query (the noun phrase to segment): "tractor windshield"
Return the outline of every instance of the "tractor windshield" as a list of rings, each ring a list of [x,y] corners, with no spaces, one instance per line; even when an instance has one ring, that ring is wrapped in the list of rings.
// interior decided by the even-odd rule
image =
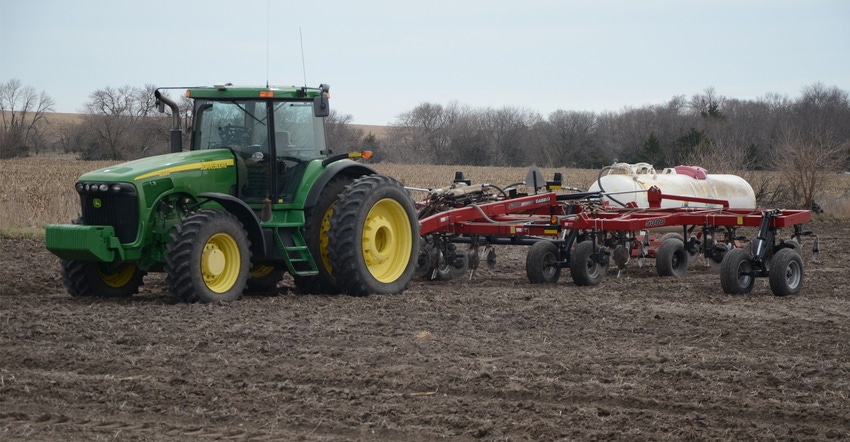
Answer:
[[[323,121],[313,115],[312,102],[236,101],[220,101],[198,100],[195,108],[193,150],[228,148],[247,157],[259,152],[263,158],[273,156],[293,161],[303,161],[327,156]],[[268,125],[270,117],[273,121],[273,125]]]
[[[232,151],[237,160],[239,182],[237,187],[239,197],[250,203],[260,203],[267,197],[276,202],[290,202],[295,196],[296,187],[309,160],[327,157],[323,119],[314,115],[312,101],[238,100],[199,100],[195,102],[192,150],[227,149]]]
[[[194,150],[227,148],[249,156],[255,152],[262,152],[267,156],[270,152],[268,144],[268,118],[267,103],[260,101],[207,101],[197,100],[193,127],[194,135]]]

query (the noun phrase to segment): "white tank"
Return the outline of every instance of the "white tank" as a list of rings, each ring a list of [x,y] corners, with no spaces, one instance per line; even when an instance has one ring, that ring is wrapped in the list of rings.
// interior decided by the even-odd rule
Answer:
[[[679,166],[664,169],[661,173],[657,173],[653,166],[646,163],[629,164],[625,163],[616,163],[608,169],[608,173],[602,176],[600,180],[605,193],[615,193],[610,196],[626,205],[633,200],[641,209],[649,207],[646,190],[653,186],[657,186],[663,194],[727,200],[731,209],[756,209],[756,201],[754,191],[748,182],[739,176],[727,174],[708,174],[706,170],[696,166]],[[664,199],[661,204],[662,208],[688,207],[707,207],[705,203],[690,203]],[[599,182],[594,182],[589,191],[600,191]],[[617,192],[638,191],[640,192],[617,194]],[[615,207],[619,207],[618,203],[611,201]],[[612,201],[607,196],[603,200]]]

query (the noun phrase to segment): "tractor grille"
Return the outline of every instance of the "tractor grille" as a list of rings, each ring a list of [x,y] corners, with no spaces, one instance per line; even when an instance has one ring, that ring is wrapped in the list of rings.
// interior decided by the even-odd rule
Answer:
[[[139,222],[139,207],[137,195],[133,193],[81,193],[82,219],[84,225],[93,225],[112,226],[121,243],[131,243],[136,240]]]

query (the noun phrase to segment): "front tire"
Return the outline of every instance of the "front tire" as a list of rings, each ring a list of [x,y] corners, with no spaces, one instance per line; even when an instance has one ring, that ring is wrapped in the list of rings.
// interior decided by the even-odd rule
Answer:
[[[199,302],[235,301],[241,297],[245,289],[249,275],[251,253],[249,249],[250,245],[247,235],[241,223],[233,214],[220,210],[204,209],[186,217],[171,235],[171,241],[168,245],[165,262],[166,281],[172,294],[177,301],[190,303]]]
[[[379,175],[364,176],[350,184],[340,196],[330,220],[328,239],[329,260],[337,283],[344,292],[357,296],[372,294],[383,294],[400,293],[408,287],[413,275],[419,251],[419,225],[413,201],[401,183],[390,177]]]
[[[126,298],[138,293],[146,272],[142,271],[133,262],[125,262],[113,267],[109,263],[74,261],[60,260],[64,285],[71,296],[80,297]]]

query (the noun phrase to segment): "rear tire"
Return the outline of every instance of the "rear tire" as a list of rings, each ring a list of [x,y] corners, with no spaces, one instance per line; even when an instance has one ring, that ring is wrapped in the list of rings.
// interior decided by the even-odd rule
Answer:
[[[333,275],[333,269],[329,261],[328,244],[328,232],[330,228],[330,219],[334,212],[334,208],[338,201],[339,196],[351,181],[348,177],[338,175],[329,181],[321,193],[316,205],[306,211],[305,216],[306,223],[302,231],[309,250],[315,262],[319,273],[314,276],[294,276],[294,281],[297,288],[302,292],[310,294],[339,294],[340,290]]]
[[[677,277],[682,277],[687,273],[687,269],[690,259],[682,241],[678,238],[668,238],[663,241],[656,254],[656,264],[658,275],[664,277],[670,276]]]
[[[609,260],[603,266],[597,259],[597,255],[594,251],[594,245],[593,241],[588,240],[576,243],[570,262],[571,275],[575,283],[580,286],[594,286],[599,284],[607,272],[609,265]]]
[[[742,248],[735,248],[728,251],[724,256],[720,269],[721,285],[725,293],[732,294],[747,294],[751,292],[754,284],[755,278],[751,261],[753,256],[746,250]]]
[[[561,269],[557,262],[559,255],[558,247],[550,241],[542,240],[533,244],[529,249],[526,261],[526,271],[529,281],[533,284],[542,283],[551,284],[555,283],[559,280]]]
[[[330,220],[328,239],[329,261],[338,285],[346,293],[357,296],[372,294],[401,293],[407,288],[413,276],[419,252],[419,224],[413,201],[401,183],[390,177],[379,175],[371,175],[355,180],[340,196]]]
[[[777,296],[788,296],[798,293],[802,287],[804,275],[802,259],[796,250],[789,248],[783,248],[775,253],[770,263],[769,281],[772,292]]]
[[[79,297],[126,298],[138,293],[146,272],[142,271],[133,262],[124,262],[114,268],[108,263],[60,260],[64,284],[70,296]]]
[[[177,301],[190,303],[199,302],[235,301],[241,297],[246,287],[249,274],[251,253],[249,248],[250,244],[242,224],[233,214],[220,210],[205,209],[187,216],[171,235],[171,241],[168,245],[165,262],[166,281],[172,294]]]

